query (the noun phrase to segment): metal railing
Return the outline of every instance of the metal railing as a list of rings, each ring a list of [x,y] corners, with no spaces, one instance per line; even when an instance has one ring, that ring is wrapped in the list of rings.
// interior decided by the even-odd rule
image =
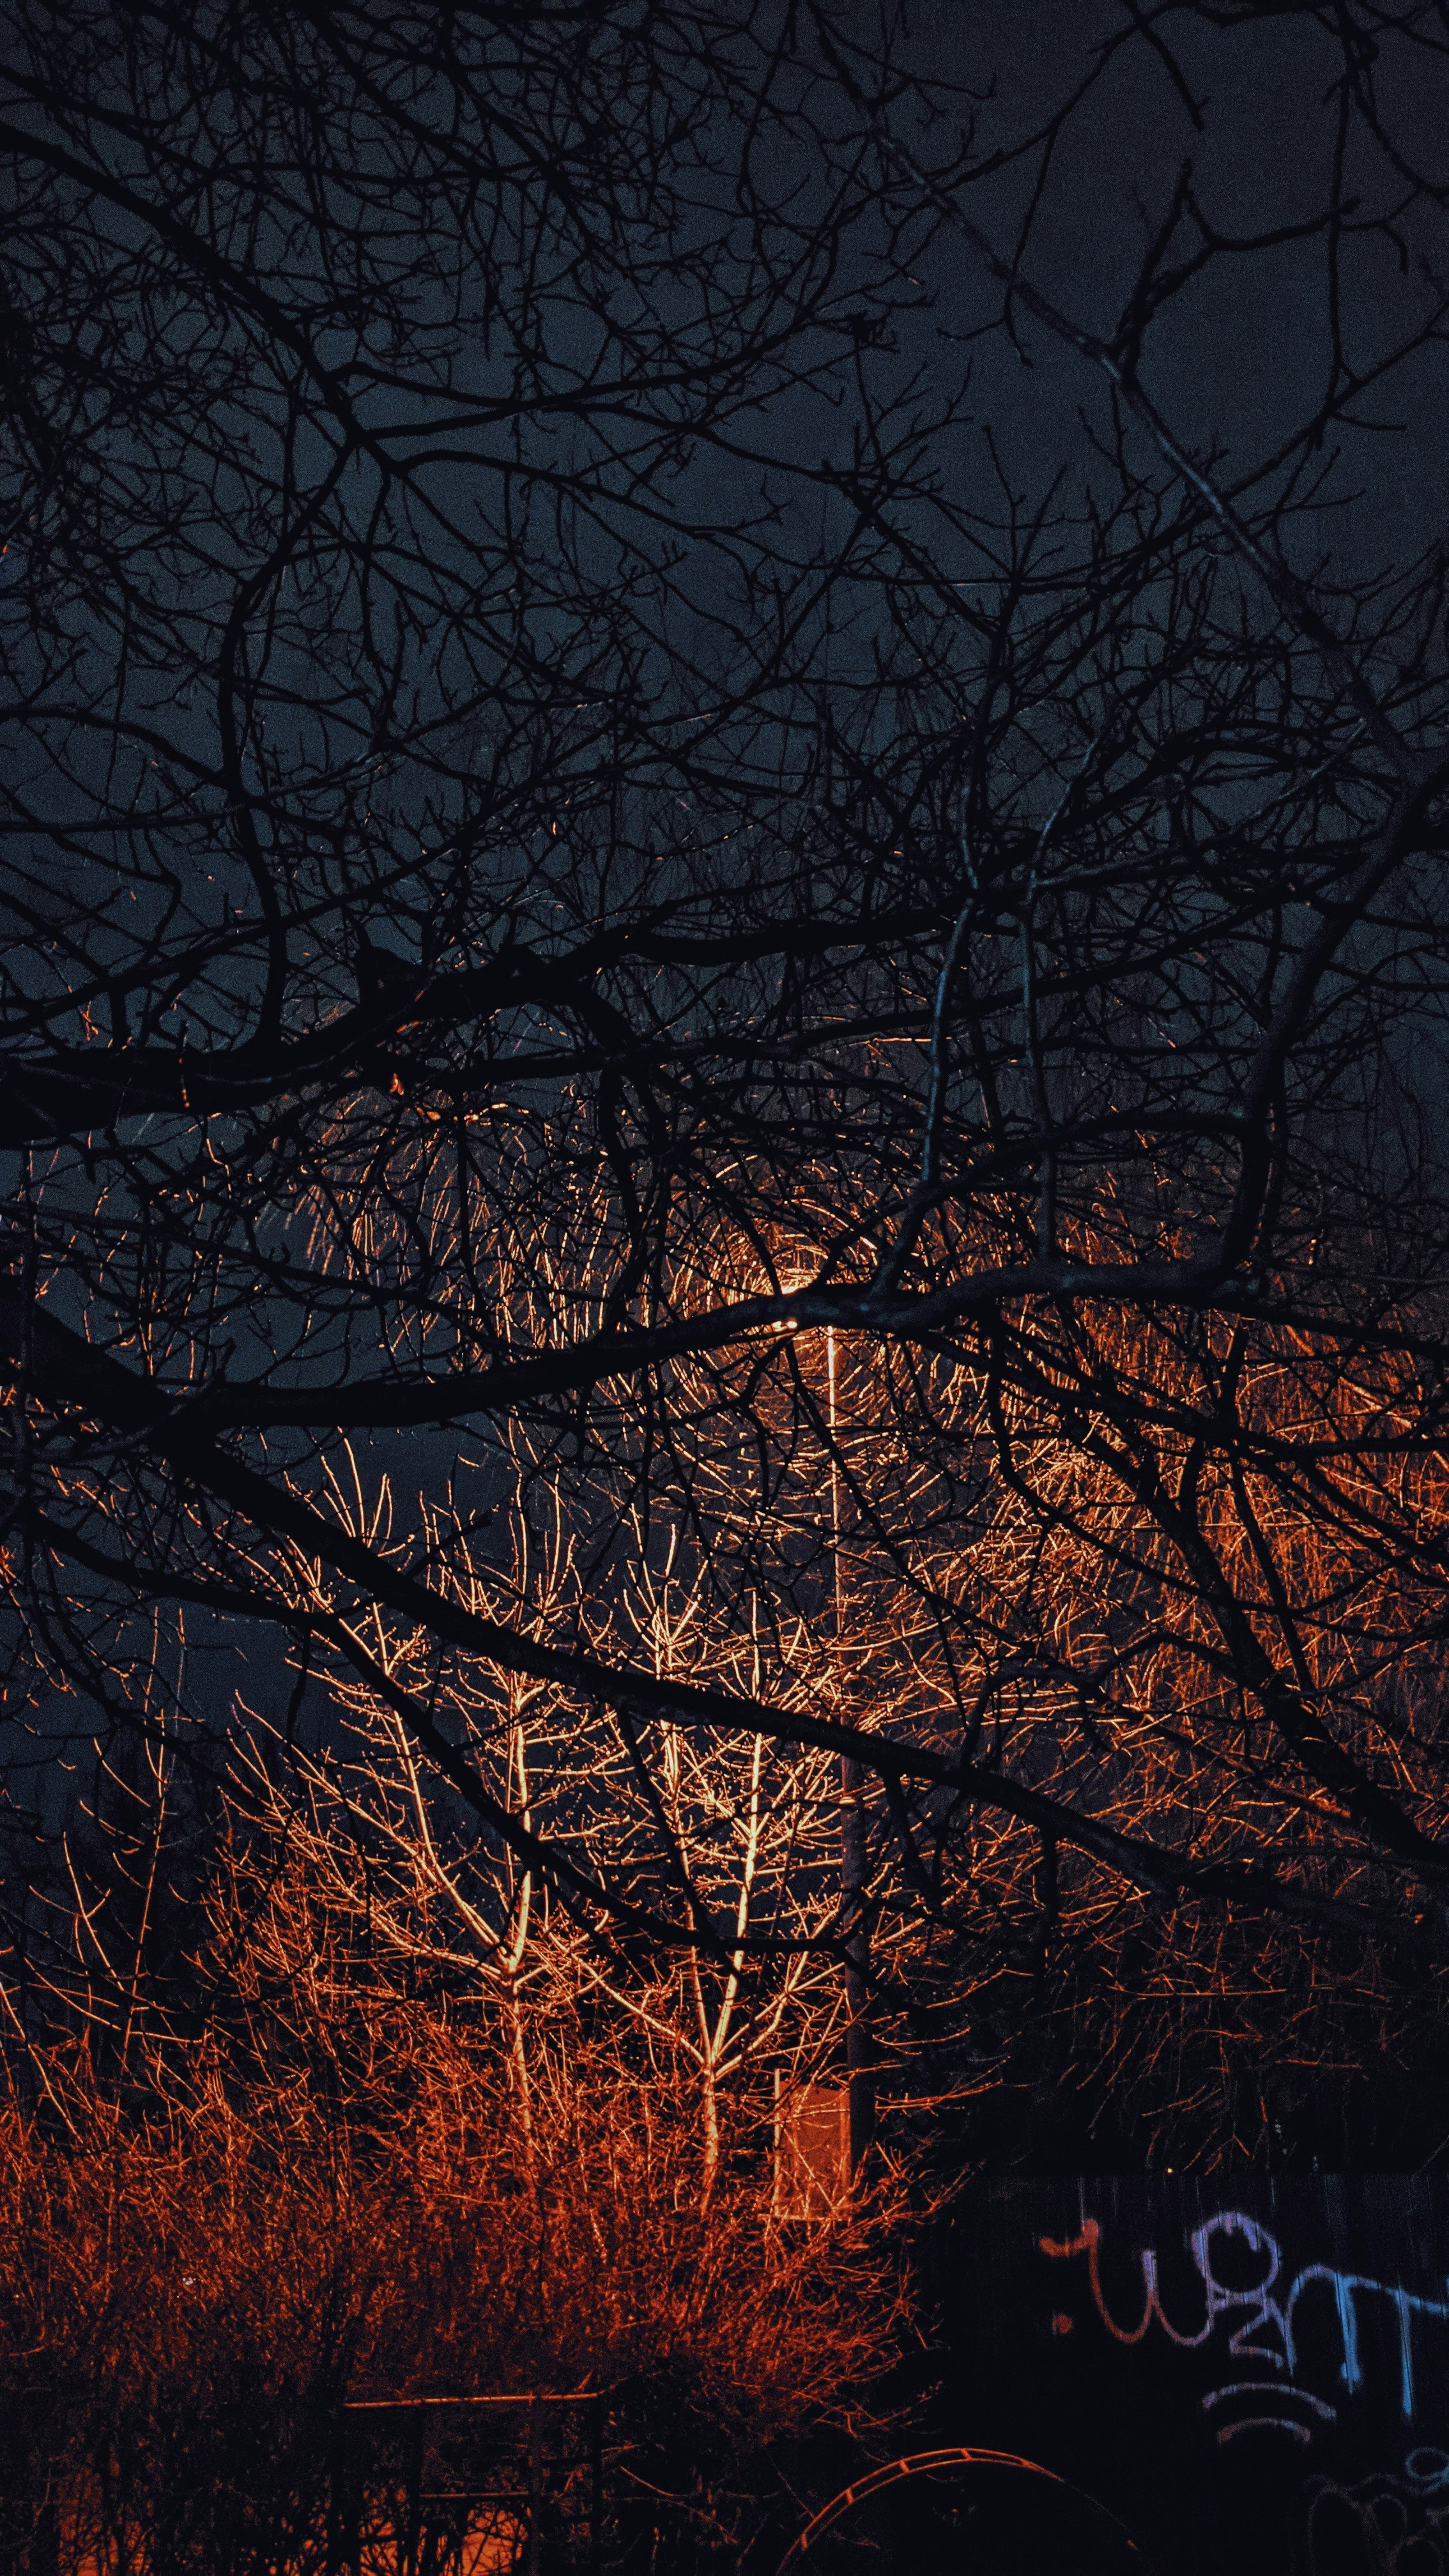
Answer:
[[[361,2399],[344,2406],[334,2455],[328,2545],[328,2576],[569,2576],[569,2570],[599,2576],[601,2551],[603,2400],[598,2394],[530,2394]]]

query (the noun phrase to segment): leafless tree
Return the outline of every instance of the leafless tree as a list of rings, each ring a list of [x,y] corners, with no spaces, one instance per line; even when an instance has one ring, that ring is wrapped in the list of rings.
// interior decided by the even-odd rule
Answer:
[[[15,1157],[4,1312],[17,1698],[79,1693],[85,1728],[155,1728],[156,1622],[287,1645],[294,1705],[342,1671],[471,1815],[495,1867],[525,1874],[595,1942],[781,1964],[801,1940],[849,1969],[857,2064],[939,2047],[969,2088],[1027,2022],[1109,2009],[1157,2066],[1197,1994],[1294,1995],[1327,2063],[1346,1994],[1394,2028],[1445,1962],[1439,1647],[1444,1621],[1444,575],[1437,547],[1378,566],[1352,497],[1357,446],[1443,362],[1445,194],[1421,101],[1443,91],[1449,38],[1433,6],[1111,7],[1012,87],[822,8],[606,7],[185,12],[24,8],[0,135],[11,158],[7,850],[3,1134]],[[806,1930],[737,1921],[690,1873],[658,1779],[670,1746],[757,1743],[849,1765],[846,1898]],[[1048,246],[1093,206],[1120,83],[1137,81],[1192,148],[1085,283]],[[608,1863],[488,1751],[526,1684],[584,1794],[603,1737],[650,1830]],[[1226,287],[1302,346],[1279,410],[1181,411],[1183,338]],[[576,1576],[541,1622],[480,1561],[484,1511],[527,1515],[531,1489],[559,1497]],[[1309,137],[1289,202],[1234,207],[1234,107],[1269,69]],[[669,1565],[698,1610],[688,1673],[630,1635],[625,1604]],[[1013,349],[1061,408],[1061,455],[1026,459]],[[171,1742],[199,1739],[206,1694],[171,1684]],[[1207,2074],[1167,2088],[1199,2117]]]

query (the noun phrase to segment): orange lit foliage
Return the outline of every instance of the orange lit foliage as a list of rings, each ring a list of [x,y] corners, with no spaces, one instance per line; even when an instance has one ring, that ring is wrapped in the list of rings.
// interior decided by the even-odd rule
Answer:
[[[1050,2160],[1155,2153],[1180,2166],[1246,2154],[1353,2161],[1366,2115],[1387,2144],[1426,2074],[1444,2099],[1443,1966],[1421,1944],[1424,1880],[1376,1832],[1318,1739],[1326,1737],[1425,1835],[1445,1824],[1441,1565],[1447,1499],[1444,1460],[1414,1443],[1415,1389],[1379,1357],[1348,1373],[1320,1360],[1307,1337],[1207,1321],[1069,1315],[1017,1324],[1013,1386],[963,1371],[941,1409],[959,1425],[972,1404],[991,1468],[966,1544],[913,1569],[936,1617],[912,1619],[915,1706],[952,1712],[977,1756],[1056,1801],[1066,1828],[1057,1843],[980,1811],[955,1838],[949,2009],[976,1980],[984,2011],[977,2026],[1001,2083],[973,2125],[977,2152]],[[1212,1904],[1141,1888],[1072,1845],[1071,1822],[1083,1818],[1226,1875]],[[1265,1909],[1249,1884],[1255,1874],[1278,1890],[1283,1910]]]
[[[925,1338],[781,1330],[668,1364],[668,1451],[638,1444],[620,1415],[580,1453],[548,1422],[509,1438],[510,1542],[489,1556],[448,1508],[427,1520],[439,1587],[543,1642],[724,1689],[777,1715],[783,1737],[768,1750],[777,1834],[745,1924],[820,1942],[839,1929],[833,1757],[789,1743],[791,1717],[836,1717],[975,1771],[964,1790],[907,1781],[899,1808],[869,1779],[870,1926],[884,2086],[972,2104],[952,2153],[1053,2161],[1159,2152],[1178,2165],[1252,2152],[1353,2160],[1358,2072],[1372,2058],[1385,2143],[1443,2092],[1439,1960],[1418,1847],[1442,1814],[1445,1747],[1439,1741],[1445,1469],[1433,1402],[1384,1313],[1361,1339],[1216,1314],[1035,1297]],[[738,1820],[750,1812],[756,1736],[639,1722],[628,1741],[616,1714],[550,1685],[528,1685],[531,1818],[613,1885],[677,1895],[682,1866],[723,1927],[739,1919]],[[726,1241],[707,1215],[660,1294],[671,1312],[804,1283],[868,1216],[799,1174],[790,1228]],[[369,1606],[355,1633],[454,1714],[497,1795],[513,1795],[518,1676],[437,1648],[415,1627]],[[723,2076],[826,2061],[839,2035],[838,1963],[740,1951],[750,2046],[720,2059]],[[700,1974],[717,2010],[726,1970],[663,1955],[600,1988],[685,2083],[707,2131],[717,2087],[701,2050]],[[562,1259],[546,1216],[535,1239],[499,1248],[492,1300],[524,1345],[547,1340]],[[332,1669],[366,1736],[374,1807],[411,1758],[368,1691]],[[986,1214],[941,1260],[981,1269],[1013,1254],[1009,1213]],[[559,1920],[536,1891],[516,1974],[557,1977]],[[1133,1252],[1132,1229],[1100,1208],[1066,1239],[1099,1268]],[[358,1535],[395,1554],[384,1481],[334,1506]],[[574,1207],[568,1231],[587,1322],[589,1211]],[[447,1248],[450,1168],[439,1158],[428,1224]],[[551,1534],[545,1580],[522,1540],[529,1515]],[[482,1960],[499,1934],[485,1907],[462,1947]],[[327,1827],[345,1880],[352,1826],[336,1804]],[[498,1884],[500,1861],[479,1838],[471,1882]],[[420,1866],[428,1792],[400,1839]],[[350,1618],[341,1589],[317,1576],[333,1618]],[[442,1879],[463,1890],[454,1848]],[[590,1976],[577,1950],[564,1984]]]
[[[918,2064],[923,2029],[939,2049],[940,2085],[973,2102],[953,2152],[1045,2162],[1157,2152],[1179,2166],[1247,2153],[1352,2161],[1371,2127],[1392,2159],[1398,2127],[1422,2146],[1449,2094],[1430,1838],[1446,1824],[1443,1571],[1449,1480],[1433,1404],[1388,1315],[1346,1355],[1307,1328],[1035,1299],[928,1349],[837,1335],[829,1391],[823,1332],[785,1336],[769,1367],[752,1358],[748,1405],[769,1429],[772,1473],[750,1498],[746,1443],[719,1440],[720,1420],[746,1415],[743,1362],[694,1363],[676,1374],[676,1411],[697,1425],[692,1492],[713,1565],[772,1585],[776,1602],[834,1595],[827,1703],[852,1722],[977,1763],[988,1776],[975,1797],[925,1790],[913,1802],[915,1869],[881,1791],[872,1798],[877,1963],[886,1978],[902,2065]],[[1108,1827],[1167,1864],[1156,1888],[1095,1853],[1079,1827]],[[1052,1801],[1055,1834],[992,1806],[994,1779]],[[1202,1897],[1170,1880],[1175,1862],[1219,1874]],[[1091,1248],[1100,1262],[1126,1252],[1099,1222]],[[783,1654],[764,1695],[779,1702],[791,1676]]]
[[[973,1793],[909,1785],[902,1812],[869,1780],[872,1954],[883,2087],[969,2104],[952,2154],[1038,2162],[1158,2152],[1179,2166],[1251,2152],[1352,2157],[1365,2061],[1390,2128],[1426,2070],[1439,2082],[1441,1968],[1424,1947],[1420,1877],[1325,1759],[1315,1729],[1421,1833],[1434,1831],[1444,1800],[1438,1714],[1445,1474],[1408,1361],[1368,1347],[1347,1367],[1289,1327],[1037,1300],[931,1349],[807,1329],[671,1365],[668,1485],[624,1441],[575,1464],[547,1428],[509,1448],[510,1540],[486,1555],[440,1512],[428,1525],[441,1580],[473,1607],[551,1642],[728,1689],[779,1714],[787,1738],[766,1749],[770,1830],[738,1916],[758,1737],[639,1723],[628,1743],[610,1711],[476,1660],[450,1659],[440,1693],[500,1796],[519,1787],[520,1711],[527,1702],[529,1816],[614,1884],[666,1890],[678,1862],[720,1922],[826,1940],[837,1922],[839,1846],[832,1757],[788,1742],[790,1716],[832,1716],[977,1767]],[[387,1816],[388,1867],[431,1876],[455,1955],[496,1976],[506,1915],[521,1989],[591,1991],[645,2039],[639,2056],[694,2102],[707,2192],[716,2096],[764,2071],[829,2065],[840,2041],[839,1975],[828,1954],[740,1952],[739,2040],[709,2065],[700,2034],[729,1983],[723,1966],[663,1953],[600,1979],[557,1910],[512,1874],[481,1839],[467,1856],[427,1824],[431,1791],[398,1726],[354,1679],[337,1672],[360,1767],[310,1814],[343,1885]],[[815,1255],[804,1232],[764,1253],[706,1237],[673,1286],[675,1304],[808,1278]],[[369,1609],[358,1630],[416,1686],[434,1666],[418,1633]],[[1092,1845],[1099,1827],[1163,1864],[1150,1884]],[[992,1802],[995,1782],[1046,1800],[1050,1830]],[[515,1270],[499,1268],[521,1338],[542,1328]],[[391,1546],[376,1497],[357,1489],[348,1525]],[[1200,1897],[1174,1867],[1224,1873]]]
[[[12,2095],[0,2120],[0,2339],[10,2536],[33,2552],[57,2542],[66,2572],[92,2552],[113,2569],[220,2571],[321,2564],[330,2422],[343,2393],[603,2387],[609,2394],[609,2473],[621,2544],[635,2565],[705,2563],[738,2544],[741,2515],[769,2482],[768,2447],[824,2418],[890,2358],[899,2288],[874,2207],[805,2233],[774,2225],[764,2131],[700,2206],[694,2107],[660,2070],[631,2076],[610,2039],[557,2004],[534,2024],[532,2141],[526,2153],[511,2092],[507,2034],[494,2007],[369,1955],[364,1909],[322,1904],[280,1851],[233,1853],[212,1895],[207,1952],[215,2009],[202,2040],[152,2027],[132,2050],[122,2101],[78,2047],[32,2057],[30,2105]],[[65,2499],[47,2542],[44,2508]]]

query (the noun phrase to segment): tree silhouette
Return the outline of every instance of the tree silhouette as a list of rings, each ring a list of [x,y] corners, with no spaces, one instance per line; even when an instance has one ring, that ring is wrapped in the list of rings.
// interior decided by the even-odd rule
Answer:
[[[1436,547],[1383,563],[1356,456],[1442,361],[1444,183],[1417,137],[1446,65],[1432,7],[1114,9],[1005,90],[825,9],[673,7],[23,9],[0,128],[19,214],[8,247],[4,1141],[13,1156],[3,1308],[16,1705],[78,1693],[85,1727],[225,1732],[173,1640],[284,1639],[295,1713],[335,1675],[375,1696],[494,1853],[537,1876],[594,1940],[778,1967],[803,1940],[875,1993],[876,2047],[990,2069],[1026,2020],[1108,2012],[1157,2066],[1206,1994],[1292,1992],[1323,2035],[1348,1996],[1394,2025],[1445,1961],[1438,1655],[1444,1620],[1444,563]],[[658,1781],[683,1729],[692,1746],[797,1748],[851,1764],[859,1856],[833,1918],[734,1926],[695,1881]],[[1193,150],[1083,284],[1052,240],[1086,219],[1114,83],[1152,82]],[[544,1687],[560,1767],[611,1740],[623,1822],[611,1844],[539,1820],[500,1766],[510,1676]],[[1184,348],[1223,292],[1299,351],[1279,405],[1204,413]],[[547,1622],[525,1616],[483,1514],[527,1514],[532,1487],[560,1496],[577,1581]],[[1245,187],[1240,103],[1269,66],[1307,137],[1281,203]],[[639,1652],[623,1601],[668,1563],[699,1605],[688,1673]],[[1023,358],[1058,422],[1033,448],[1008,372]]]

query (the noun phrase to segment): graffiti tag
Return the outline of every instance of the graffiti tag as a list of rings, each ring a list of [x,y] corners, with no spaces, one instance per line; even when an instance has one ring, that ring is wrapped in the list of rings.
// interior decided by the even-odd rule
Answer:
[[[1449,2303],[1361,2273],[1314,2262],[1287,2276],[1279,2242],[1251,2215],[1227,2208],[1207,2217],[1186,2241],[1200,2284],[1201,2305],[1172,2316],[1164,2302],[1158,2255],[1152,2246],[1138,2249],[1143,2291],[1141,2313],[1130,2323],[1113,2314],[1102,2279],[1100,2225],[1091,2217],[1071,2239],[1039,2238],[1041,2252],[1057,2261],[1085,2258],[1092,2300],[1105,2331],[1121,2345],[1140,2344],[1156,2327],[1171,2344],[1190,2350],[1211,2344],[1220,2327],[1227,2327],[1227,2358],[1257,2371],[1230,2377],[1200,2400],[1222,2443],[1249,2429],[1276,2429],[1305,2444],[1338,2410],[1325,2396],[1300,2384],[1298,2372],[1305,2357],[1321,2357],[1324,2332],[1334,2338],[1328,2357],[1346,2394],[1364,2387],[1366,2371],[1361,2326],[1367,2303],[1387,2303],[1397,2371],[1399,2412],[1407,2424],[1416,2418],[1419,2340],[1426,2323],[1449,2322]],[[1258,2268],[1248,2284],[1229,2275],[1229,2248],[1236,2270],[1246,2261]],[[1415,2461],[1443,2456],[1414,2452]],[[1069,2321],[1054,2316],[1054,2332]]]

